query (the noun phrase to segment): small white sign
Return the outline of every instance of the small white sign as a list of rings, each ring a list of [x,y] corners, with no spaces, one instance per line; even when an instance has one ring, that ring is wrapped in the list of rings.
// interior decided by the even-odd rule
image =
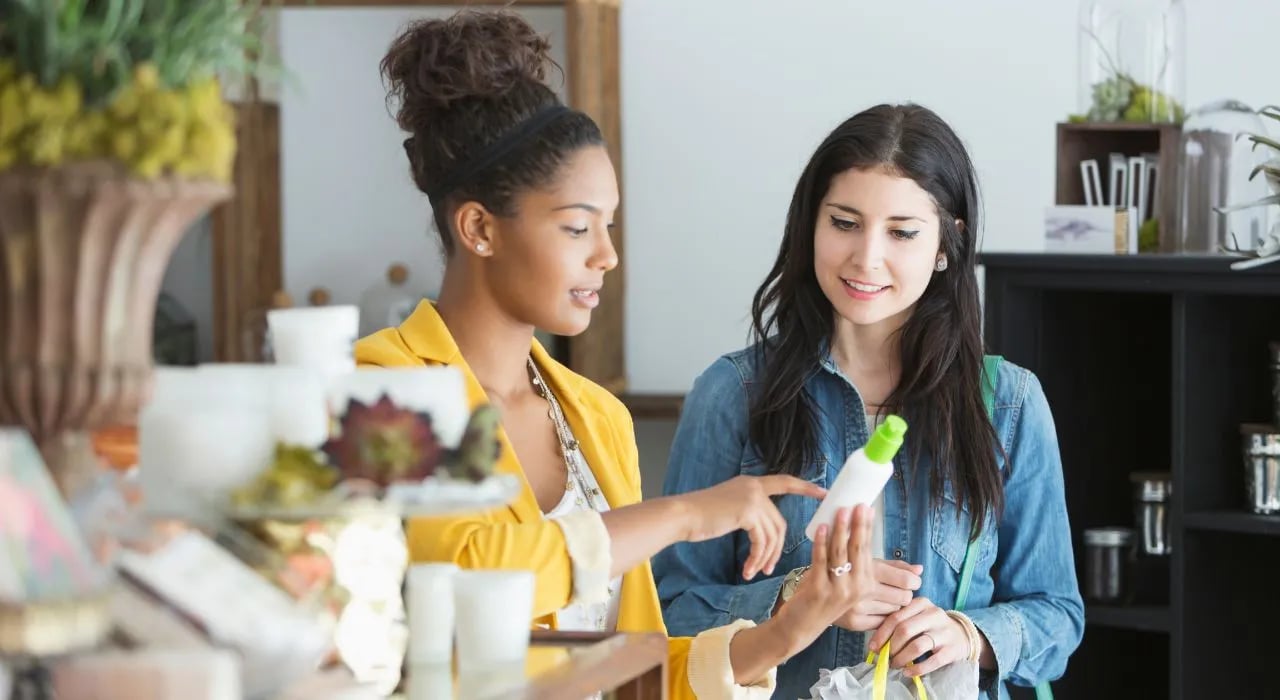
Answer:
[[[1045,251],[1050,253],[1113,254],[1137,253],[1137,231],[1136,210],[1102,205],[1054,205],[1045,208],[1044,231]]]

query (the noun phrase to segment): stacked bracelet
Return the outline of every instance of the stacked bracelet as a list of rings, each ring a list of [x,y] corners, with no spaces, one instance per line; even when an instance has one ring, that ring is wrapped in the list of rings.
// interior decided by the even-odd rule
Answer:
[[[960,623],[964,631],[969,644],[969,654],[967,660],[973,662],[977,662],[980,658],[982,647],[981,637],[976,626],[968,616],[961,612],[952,610],[947,612],[948,616]]]

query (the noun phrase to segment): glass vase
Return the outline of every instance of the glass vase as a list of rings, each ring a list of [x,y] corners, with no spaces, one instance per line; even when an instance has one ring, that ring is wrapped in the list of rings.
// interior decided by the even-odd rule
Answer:
[[[1185,9],[1182,0],[1081,0],[1078,16],[1078,122],[1180,123],[1184,117],[1185,71]]]

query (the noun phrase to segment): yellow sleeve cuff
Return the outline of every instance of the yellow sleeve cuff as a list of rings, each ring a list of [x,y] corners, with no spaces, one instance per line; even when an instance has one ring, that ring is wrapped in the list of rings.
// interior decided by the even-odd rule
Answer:
[[[593,604],[606,602],[609,597],[609,576],[612,565],[610,536],[599,513],[588,508],[573,511],[553,519],[563,532],[571,565],[572,585],[569,603]]]
[[[776,683],[776,668],[772,669],[762,678],[747,686],[736,685],[730,657],[730,643],[736,632],[756,626],[753,621],[740,619],[728,625],[707,630],[693,638],[688,655],[687,673],[690,686],[699,700],[767,700],[772,696]]]

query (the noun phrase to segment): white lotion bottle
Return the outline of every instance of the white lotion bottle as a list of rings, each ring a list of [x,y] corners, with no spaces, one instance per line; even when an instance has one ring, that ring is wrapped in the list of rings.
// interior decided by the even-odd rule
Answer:
[[[836,513],[843,508],[852,508],[859,504],[872,505],[893,473],[892,459],[901,447],[907,424],[900,416],[890,415],[877,428],[864,446],[854,451],[848,458],[806,528],[805,533],[810,540],[814,540],[819,526],[824,524],[828,526],[829,532],[834,528]]]

